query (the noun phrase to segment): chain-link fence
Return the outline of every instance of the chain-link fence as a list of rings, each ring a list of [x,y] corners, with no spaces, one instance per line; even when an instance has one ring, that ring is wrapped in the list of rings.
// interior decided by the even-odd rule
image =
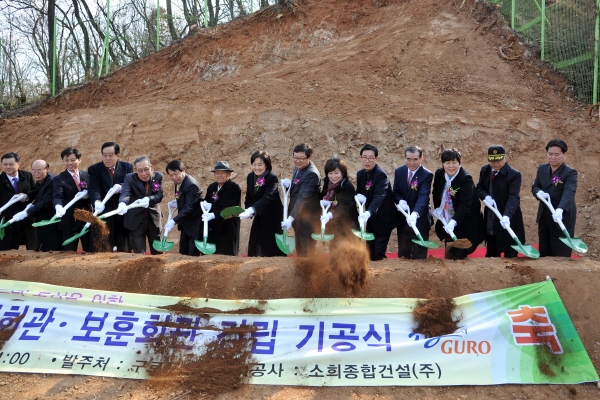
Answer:
[[[600,22],[600,0],[488,0],[497,4],[500,10],[510,21],[511,28],[521,33],[525,38],[539,47],[542,60],[548,61],[556,68],[565,74],[575,85],[577,96],[586,101],[594,104],[598,102],[598,66],[599,60],[598,43]]]

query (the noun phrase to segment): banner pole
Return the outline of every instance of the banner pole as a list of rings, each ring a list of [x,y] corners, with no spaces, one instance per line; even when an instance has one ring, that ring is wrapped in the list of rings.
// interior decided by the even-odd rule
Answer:
[[[57,23],[57,18],[55,14],[53,24],[54,24],[53,41],[53,48],[52,53],[53,51],[52,70],[52,96],[56,96],[56,61],[57,57],[56,46],[56,41],[57,35],[56,31]]]
[[[158,53],[160,45],[159,39],[160,37],[160,0],[157,0],[157,12],[156,37],[156,50]]]

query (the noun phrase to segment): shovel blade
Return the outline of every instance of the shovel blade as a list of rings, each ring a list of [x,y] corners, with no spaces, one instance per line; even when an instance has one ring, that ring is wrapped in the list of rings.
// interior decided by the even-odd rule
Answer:
[[[61,219],[55,217],[55,216],[48,220],[43,220],[39,222],[33,223],[32,226],[37,227],[44,226],[59,222],[60,220]]]
[[[362,232],[359,230],[357,230],[353,229],[352,232],[357,236],[362,239],[367,241],[371,241],[375,239],[374,234],[366,232]]]
[[[559,239],[566,245],[571,248],[575,251],[581,253],[585,253],[588,251],[588,247],[581,239],[577,238],[571,238],[567,236],[568,237],[560,237]]]
[[[195,245],[197,249],[201,252],[206,255],[214,254],[216,250],[216,245],[211,243],[207,243],[206,241],[195,240]]]
[[[428,241],[421,239],[413,239],[412,242],[427,248],[431,249],[435,249],[439,248],[439,245],[432,241]]]
[[[174,246],[174,242],[167,242],[165,237],[163,240],[155,240],[152,245],[155,250],[158,251],[163,252],[167,252],[171,250]]]
[[[511,247],[520,253],[529,258],[536,259],[540,257],[540,255],[539,251],[530,245],[526,245],[520,244],[518,245],[512,245]]]
[[[285,234],[275,234],[276,242],[277,245],[280,250],[287,255],[291,254],[294,251],[295,247],[295,239],[292,237],[290,237]]]
[[[317,233],[319,234],[314,233],[310,236],[315,240],[321,241],[325,242],[330,241],[334,238],[334,234],[327,234]]]
[[[81,232],[65,240],[62,244],[64,246],[75,241],[86,234],[89,230],[89,229],[84,227]]]

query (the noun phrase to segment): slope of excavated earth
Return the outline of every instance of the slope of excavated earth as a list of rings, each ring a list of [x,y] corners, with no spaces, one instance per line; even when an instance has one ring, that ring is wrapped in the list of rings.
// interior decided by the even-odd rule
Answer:
[[[544,144],[554,137],[564,138],[570,146],[567,162],[579,171],[577,235],[591,247],[584,259],[517,260],[477,259],[455,262],[432,259],[420,262],[390,260],[374,263],[354,291],[343,288],[337,275],[326,271],[322,277],[297,272],[291,259],[251,259],[213,256],[194,259],[173,255],[144,257],[121,254],[39,254],[23,251],[8,252],[0,257],[0,278],[142,293],[234,299],[244,298],[329,297],[448,297],[530,283],[551,275],[595,367],[600,370],[600,342],[598,318],[600,194],[598,120],[588,116],[587,108],[572,97],[570,84],[536,60],[536,50],[524,46],[490,7],[473,0],[440,2],[432,0],[347,0],[331,1],[305,0],[283,10],[273,7],[213,29],[203,29],[173,46],[82,87],[69,90],[16,118],[0,121],[0,137],[7,151],[19,151],[25,168],[36,158],[47,158],[54,173],[63,169],[59,154],[66,146],[76,146],[83,152],[83,169],[100,160],[100,144],[111,139],[120,143],[125,161],[148,154],[156,169],[163,172],[167,161],[180,157],[205,189],[213,181],[210,171],[217,160],[227,160],[236,172],[234,179],[244,190],[251,152],[265,149],[273,155],[273,171],[282,178],[292,175],[292,145],[306,140],[315,148],[314,160],[321,171],[326,160],[336,154],[347,161],[352,180],[360,166],[357,150],[367,141],[380,147],[380,165],[389,173],[403,162],[403,147],[414,143],[425,148],[425,167],[437,169],[442,148],[457,147],[463,153],[463,166],[475,176],[486,161],[486,149],[490,144],[503,143],[509,150],[509,162],[523,173],[521,196],[528,242],[537,243],[535,216],[537,202],[530,190],[538,164],[545,162]],[[320,399],[383,398],[495,398],[598,398],[596,385],[583,385],[408,388],[310,388],[245,386],[223,394],[222,398]],[[176,385],[157,389],[146,382],[88,377],[46,375],[0,374],[0,385],[5,398],[136,398],[192,398],[191,394]],[[241,253],[245,253],[250,221],[242,221]],[[502,57],[498,49],[510,46],[512,62]],[[165,203],[174,197],[170,184],[165,184]],[[388,251],[396,249],[394,233]],[[169,240],[178,241],[174,231]]]

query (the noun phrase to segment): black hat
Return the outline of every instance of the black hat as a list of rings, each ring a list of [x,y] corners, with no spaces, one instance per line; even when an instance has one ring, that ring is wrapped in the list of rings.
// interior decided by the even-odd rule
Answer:
[[[218,161],[215,166],[213,170],[211,170],[211,172],[220,171],[233,172],[232,168],[231,170],[227,161]]]
[[[490,146],[488,150],[488,161],[499,161],[504,159],[505,157],[506,152],[503,146],[499,145],[493,145],[495,146]]]

